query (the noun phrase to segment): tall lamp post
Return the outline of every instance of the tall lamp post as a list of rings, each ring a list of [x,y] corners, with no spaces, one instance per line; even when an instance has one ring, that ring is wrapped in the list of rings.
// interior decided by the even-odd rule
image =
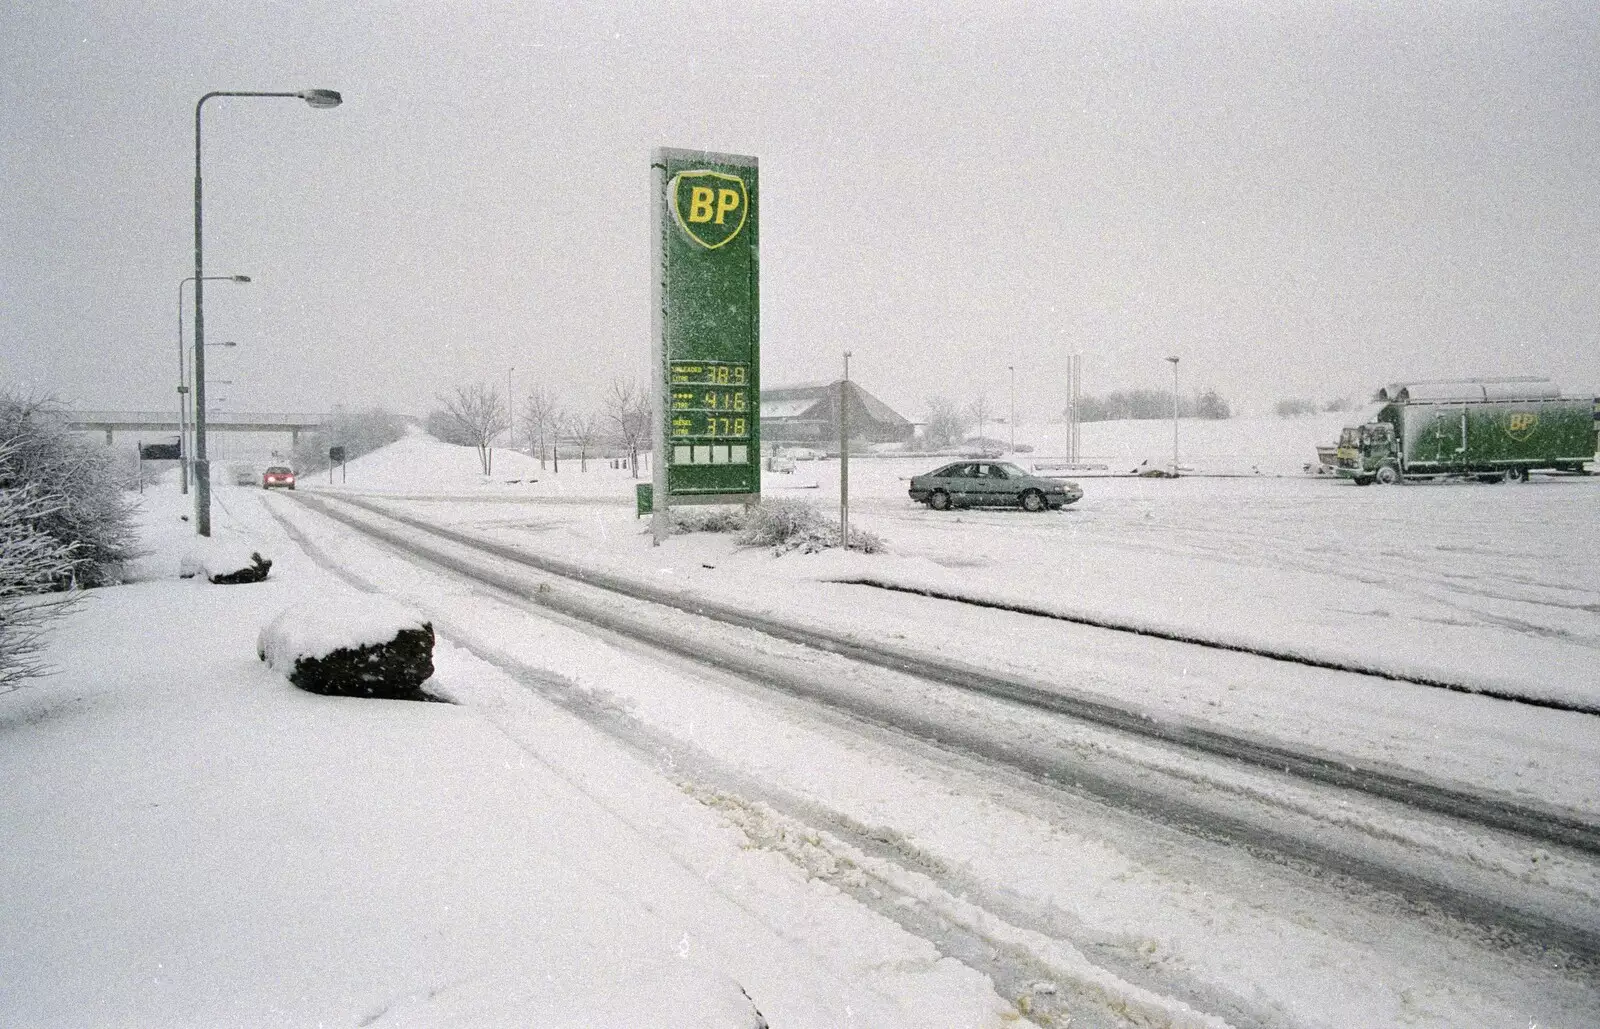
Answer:
[[[844,369],[844,377],[841,384],[839,413],[840,419],[840,519],[841,545],[843,549],[848,550],[849,540],[848,512],[849,500],[849,427],[848,398],[850,381],[849,374],[849,362],[852,352],[847,350],[843,353]]]
[[[280,97],[302,99],[314,108],[333,108],[343,102],[340,93],[322,88],[290,92],[234,91],[213,91],[201,97],[195,105],[194,248],[195,330],[194,334],[196,529],[198,535],[210,537],[210,488],[205,429],[203,284],[205,280],[202,255],[202,182],[201,145],[202,113],[204,102],[215,97]]]
[[[1179,415],[1178,372],[1179,357],[1169,356],[1165,360],[1171,363],[1173,372],[1173,436],[1174,437],[1172,474],[1175,479],[1179,473],[1178,424]]]
[[[188,490],[187,396],[189,389],[187,382],[184,348],[184,328],[183,307],[184,285],[196,280],[191,276],[181,280],[178,289],[178,343],[179,377],[177,389],[179,417],[179,457],[181,493],[187,496]],[[248,275],[208,276],[208,281],[230,281],[247,284],[252,281]]]
[[[515,450],[515,421],[512,385],[513,381],[512,377],[516,366],[509,366],[507,372],[507,407],[509,442],[509,449]]]
[[[1010,428],[1010,452],[1014,455],[1016,451],[1015,430],[1016,416],[1015,393],[1015,371],[1014,366],[1008,366],[1008,371],[1010,375],[1010,408],[1008,424]]]

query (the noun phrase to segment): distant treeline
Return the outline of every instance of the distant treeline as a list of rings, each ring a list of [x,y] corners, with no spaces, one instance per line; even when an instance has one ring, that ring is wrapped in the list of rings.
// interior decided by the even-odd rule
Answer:
[[[1173,393],[1164,391],[1143,389],[1113,391],[1102,396],[1082,396],[1078,403],[1078,419],[1083,422],[1166,419],[1173,417]],[[1230,418],[1232,413],[1229,403],[1212,388],[1197,393],[1178,397],[1178,417],[1221,420]]]
[[[1331,413],[1348,411],[1354,408],[1355,402],[1348,398],[1332,399],[1321,403],[1303,398],[1287,398],[1277,402],[1274,409],[1276,414],[1281,417],[1291,417],[1315,414],[1321,412]]]

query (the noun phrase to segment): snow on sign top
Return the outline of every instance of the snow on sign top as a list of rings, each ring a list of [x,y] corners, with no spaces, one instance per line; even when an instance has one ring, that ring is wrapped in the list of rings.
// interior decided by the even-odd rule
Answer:
[[[355,649],[361,646],[389,642],[403,629],[421,628],[427,623],[420,616],[385,598],[372,595],[356,594],[341,598],[336,605],[330,605],[324,600],[304,602],[285,609],[260,631],[257,652],[274,670],[290,672],[298,660],[305,658],[320,659],[339,649]]]

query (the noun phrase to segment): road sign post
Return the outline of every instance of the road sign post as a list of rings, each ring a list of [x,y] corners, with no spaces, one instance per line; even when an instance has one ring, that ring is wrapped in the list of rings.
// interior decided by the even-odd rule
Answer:
[[[652,534],[657,546],[666,535],[670,508],[673,504],[756,503],[760,493],[758,168],[754,157],[659,148],[651,164],[656,197],[653,239],[654,321],[652,340],[653,421]]]

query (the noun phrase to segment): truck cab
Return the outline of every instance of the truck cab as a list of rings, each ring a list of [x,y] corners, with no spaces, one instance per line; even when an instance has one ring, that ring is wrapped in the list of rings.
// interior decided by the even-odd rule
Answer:
[[[1336,470],[1340,476],[1353,479],[1359,486],[1378,481],[1387,483],[1398,482],[1401,476],[1401,451],[1399,439],[1392,424],[1379,421],[1343,428],[1336,454]]]

